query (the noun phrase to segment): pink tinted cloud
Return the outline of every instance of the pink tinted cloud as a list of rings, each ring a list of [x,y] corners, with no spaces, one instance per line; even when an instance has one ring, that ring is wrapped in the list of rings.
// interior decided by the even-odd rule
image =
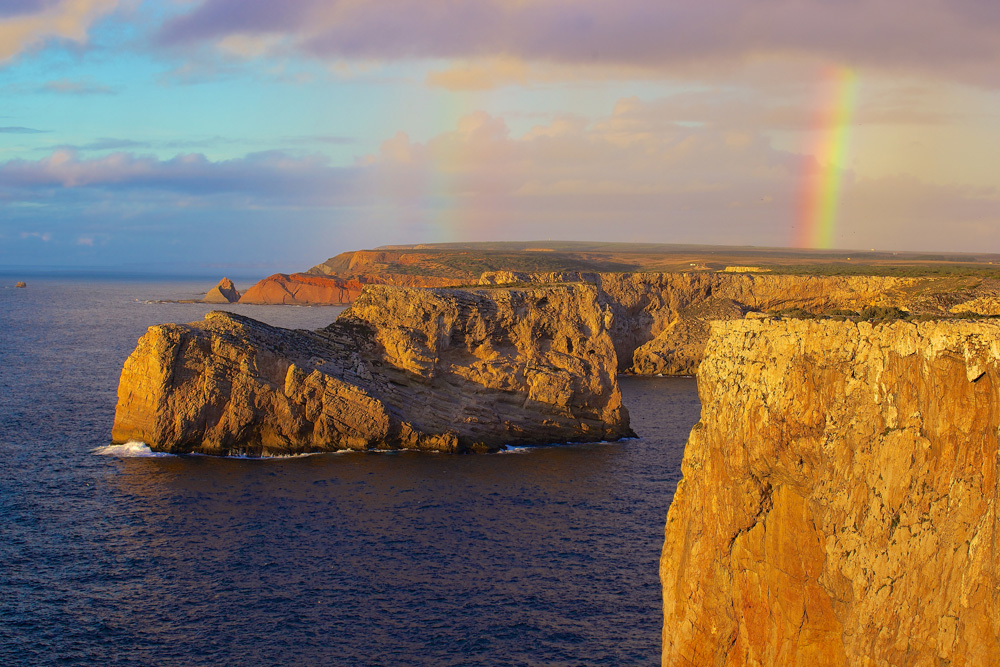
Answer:
[[[817,166],[812,156],[777,150],[765,133],[724,122],[694,126],[676,123],[670,105],[630,98],[619,101],[611,115],[593,123],[570,115],[539,125],[519,137],[512,134],[502,119],[480,112],[463,118],[458,127],[424,142],[414,142],[402,133],[385,142],[378,153],[369,157],[365,183],[381,180],[380,199],[393,202],[410,216],[432,221],[444,216],[468,238],[492,239],[500,232],[511,238],[609,238],[607,234],[632,240],[787,245],[796,243],[799,211],[807,175]],[[968,250],[995,246],[995,232],[1000,226],[1000,189],[931,184],[915,176],[892,179],[866,179],[847,171],[835,242],[841,247]]]
[[[109,208],[221,208],[243,215],[249,210],[274,209],[275,225],[292,209],[312,207],[331,217],[351,221],[361,244],[393,242],[399,227],[427,230],[423,240],[438,238],[446,226],[448,238],[478,240],[529,238],[577,238],[769,245],[792,244],[804,180],[816,162],[811,156],[776,149],[766,133],[721,121],[697,125],[674,122],[685,116],[664,103],[628,98],[619,101],[611,114],[595,122],[565,115],[515,135],[502,118],[479,111],[462,118],[455,128],[420,143],[399,132],[352,167],[333,167],[323,158],[272,152],[215,162],[198,153],[166,159],[121,152],[89,160],[72,151],[58,151],[41,160],[0,163],[0,201],[32,201],[46,206],[94,200]],[[846,173],[836,244],[840,247],[967,250],[995,248],[995,230],[1000,228],[1000,190],[931,184],[914,177],[865,179]]]
[[[52,40],[69,40],[84,44],[94,23],[117,8],[120,0],[4,0],[0,5],[0,64],[23,52]]]
[[[571,64],[619,64],[661,68],[714,60],[733,60],[756,54],[811,54],[849,63],[941,69],[995,67],[1000,59],[1000,8],[991,0],[715,0],[708,2],[629,0],[465,0],[284,0],[206,0],[190,12],[167,23],[158,34],[160,44],[178,46],[217,42],[236,35],[280,37],[284,46],[315,57],[376,59],[510,57]]]

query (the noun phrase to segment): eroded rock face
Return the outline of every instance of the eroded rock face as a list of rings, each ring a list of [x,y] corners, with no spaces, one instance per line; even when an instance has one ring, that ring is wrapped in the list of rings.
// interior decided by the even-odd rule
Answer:
[[[800,308],[819,312],[841,308],[859,309],[869,306],[906,306],[914,302],[913,287],[923,286],[925,291],[933,291],[934,279],[924,279],[869,276],[809,276],[720,273],[609,273],[569,272],[536,273],[502,271],[483,274],[480,280],[483,284],[586,282],[599,286],[599,301],[610,308],[614,316],[611,332],[619,362],[619,370],[642,374],[691,375],[698,370],[711,321],[739,319],[748,311],[770,311],[788,308]]]
[[[1000,295],[996,294],[990,294],[977,297],[951,307],[949,311],[954,314],[969,314],[993,317],[1000,316]]]
[[[748,319],[715,324],[698,377],[703,412],[687,443],[681,481],[668,514],[660,571],[664,598],[663,665],[1000,665],[1000,554],[998,550],[998,429],[1000,425],[1000,324],[968,321],[881,324],[794,320]]]
[[[712,322],[741,319],[745,312],[742,305],[730,299],[714,297],[708,297],[681,310],[676,316],[657,336],[634,351],[632,371],[641,375],[693,375],[702,360]]]
[[[950,312],[999,313],[997,287],[969,278],[781,275],[710,272],[663,273],[603,273],[583,271],[533,272],[509,271],[487,271],[478,279],[481,285],[583,282],[598,286],[597,300],[614,314],[610,329],[621,371],[643,374],[688,375],[696,373],[711,321],[739,318],[745,313],[795,308],[820,313],[842,309],[860,311],[870,306],[893,307],[921,313],[944,315]],[[379,273],[384,261],[404,265],[412,261],[426,269],[430,255],[385,251],[360,251],[339,256],[312,270],[341,271],[354,277],[305,274],[276,274],[249,288],[240,301],[244,303],[281,304],[351,304],[368,284],[389,284],[410,287],[437,287],[468,283],[470,278],[398,273]]]
[[[217,285],[208,292],[202,302],[219,304],[230,303],[234,303],[240,300],[240,294],[231,280],[224,277]]]
[[[162,451],[265,455],[343,449],[408,448],[450,451],[489,451],[510,444],[602,441],[632,435],[615,376],[616,360],[607,328],[608,313],[598,305],[594,286],[570,285],[549,288],[452,290],[369,287],[332,326],[313,332],[284,330],[228,313],[212,312],[201,323],[151,326],[123,367],[112,441],[140,440]]]

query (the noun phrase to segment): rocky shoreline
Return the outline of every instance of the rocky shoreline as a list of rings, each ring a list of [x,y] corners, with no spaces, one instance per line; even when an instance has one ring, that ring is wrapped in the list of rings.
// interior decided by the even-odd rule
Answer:
[[[313,332],[283,330],[229,313],[212,312],[200,324],[152,326],[123,367],[112,440],[140,440],[163,452],[261,456],[347,449],[418,449],[448,452],[489,452],[513,445],[614,440],[632,435],[615,373],[697,374],[703,414],[686,444],[682,480],[670,507],[660,567],[664,608],[663,665],[739,664],[882,665],[994,664],[1000,661],[998,470],[1000,449],[1000,323],[984,318],[998,309],[992,285],[957,286],[945,279],[714,274],[629,274],[489,272],[477,287],[421,289],[367,284],[335,324]]]

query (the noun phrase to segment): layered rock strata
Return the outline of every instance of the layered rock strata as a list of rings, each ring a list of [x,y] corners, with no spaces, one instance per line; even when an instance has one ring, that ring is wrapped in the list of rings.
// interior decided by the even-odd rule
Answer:
[[[746,312],[800,309],[820,313],[842,310],[860,311],[871,306],[938,315],[965,312],[988,315],[998,312],[996,287],[974,278],[923,278],[871,276],[813,276],[710,272],[668,273],[604,273],[575,271],[543,272],[490,271],[479,277],[480,284],[545,284],[586,281],[599,287],[598,301],[615,313],[614,323],[610,331],[619,362],[619,370],[641,374],[688,375],[696,373],[711,321],[741,318]],[[249,288],[240,301],[244,303],[281,304],[350,304],[368,284],[391,284],[410,287],[440,287],[469,282],[468,278],[397,273],[371,273],[346,278],[332,275],[276,274]],[[419,254],[361,251],[329,260],[328,270],[352,271],[384,266],[378,262],[391,260],[406,268],[406,261],[430,261]]]
[[[600,287],[599,298],[615,315],[611,333],[618,357],[620,370],[643,374],[690,375],[695,373],[702,357],[710,323],[717,320],[739,319],[748,311],[771,311],[792,308],[821,312],[839,309],[859,309],[869,306],[904,306],[914,303],[913,287],[920,285],[933,286],[933,279],[901,278],[870,276],[806,276],[709,273],[595,273],[577,272],[529,273],[504,271],[484,274],[480,280],[482,284],[551,283],[582,280]]]
[[[116,443],[139,439],[158,451],[269,455],[328,450],[413,448],[453,452],[497,450],[505,445],[608,440],[632,435],[615,376],[616,360],[608,329],[612,315],[598,304],[595,286],[565,285],[552,288],[452,290],[369,287],[332,326],[313,332],[284,330],[229,313],[212,312],[200,323],[151,326],[123,366],[112,438]]]
[[[714,324],[698,377],[703,413],[686,446],[682,480],[668,512],[660,570],[664,608],[663,665],[1000,665],[1000,567],[998,507],[998,430],[1000,426],[1000,323],[966,321],[882,324],[764,318]]]

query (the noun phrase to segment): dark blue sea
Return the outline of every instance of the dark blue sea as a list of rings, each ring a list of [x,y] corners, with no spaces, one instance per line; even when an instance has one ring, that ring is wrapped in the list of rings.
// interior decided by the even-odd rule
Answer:
[[[209,305],[156,303],[165,299],[194,298],[213,284],[35,277],[21,290],[7,277],[0,292],[0,665],[653,665],[659,662],[662,613],[657,571],[666,513],[680,472],[684,441],[700,410],[694,379],[620,378],[637,439],[613,444],[544,447],[489,455],[354,453],[262,460],[191,457],[126,457],[94,453],[109,444],[120,367],[148,325],[201,319]],[[310,329],[327,325],[340,310],[332,308],[230,306],[234,310],[279,326]]]

